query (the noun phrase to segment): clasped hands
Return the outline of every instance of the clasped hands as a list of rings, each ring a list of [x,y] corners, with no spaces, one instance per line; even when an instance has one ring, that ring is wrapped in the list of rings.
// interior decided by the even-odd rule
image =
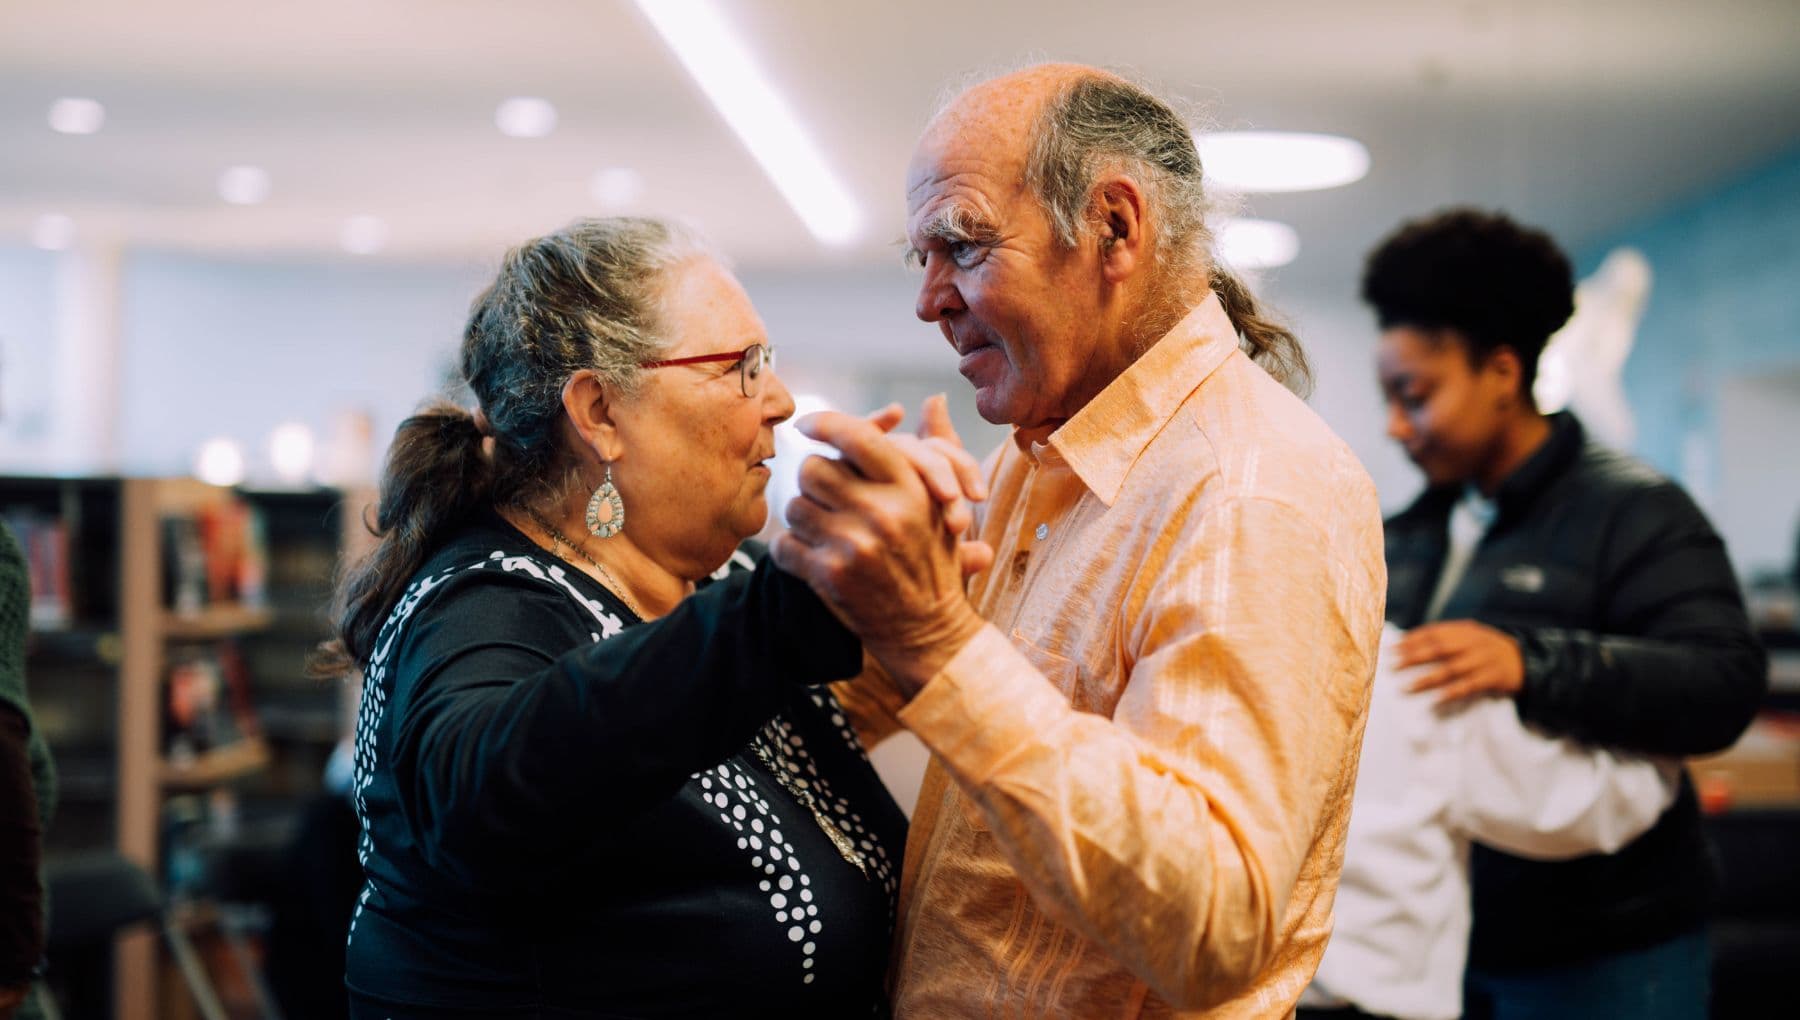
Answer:
[[[987,498],[979,463],[963,448],[950,422],[943,396],[927,399],[916,434],[894,433],[905,413],[895,404],[864,418],[837,412],[819,412],[797,420],[796,427],[806,436],[835,448],[841,457],[810,456],[799,471],[799,495],[786,507],[789,530],[776,538],[770,549],[776,565],[807,582],[860,640],[907,698],[917,693],[979,630],[983,622],[965,596],[964,579],[991,566],[994,551],[984,543],[964,538],[974,518],[970,503]]]

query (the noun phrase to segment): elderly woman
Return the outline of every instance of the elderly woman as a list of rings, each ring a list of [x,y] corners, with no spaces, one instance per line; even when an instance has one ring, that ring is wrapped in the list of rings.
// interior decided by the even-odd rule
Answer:
[[[347,982],[356,1017],[866,1016],[884,1011],[882,988],[906,825],[823,683],[858,672],[861,648],[807,588],[740,543],[763,526],[774,428],[794,411],[761,323],[741,287],[697,238],[654,220],[584,221],[509,252],[496,281],[474,303],[460,363],[480,410],[435,406],[402,424],[389,454],[377,522],[380,546],[344,580],[336,665],[364,673],[354,781],[366,881],[350,931]]]

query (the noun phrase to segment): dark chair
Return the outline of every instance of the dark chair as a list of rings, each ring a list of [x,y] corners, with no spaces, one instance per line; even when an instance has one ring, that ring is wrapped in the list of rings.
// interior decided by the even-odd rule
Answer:
[[[170,918],[162,896],[148,874],[137,864],[114,852],[106,851],[50,859],[45,871],[49,904],[48,957],[54,986],[59,959],[107,960],[115,936],[140,923],[154,923],[165,939],[203,1020],[227,1020],[227,1016],[189,938]],[[60,1016],[56,1001],[47,998],[45,1004],[52,1020]]]
[[[1769,1004],[1787,1001],[1791,996],[1796,961],[1800,961],[1800,871],[1793,862],[1800,860],[1800,808],[1747,808],[1707,817],[1706,825],[1721,864],[1722,882],[1712,927],[1713,954],[1713,1020],[1769,1016]]]

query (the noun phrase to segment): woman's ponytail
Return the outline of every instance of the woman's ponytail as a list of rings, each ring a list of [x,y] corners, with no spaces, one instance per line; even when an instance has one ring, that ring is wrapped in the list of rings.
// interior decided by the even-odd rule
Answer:
[[[362,561],[345,568],[333,609],[338,638],[323,645],[311,664],[311,672],[321,676],[344,676],[358,668],[372,649],[384,621],[410,581],[451,531],[491,504],[494,467],[476,419],[467,409],[439,400],[405,420],[397,430],[384,468],[375,520],[369,527],[379,542]]]

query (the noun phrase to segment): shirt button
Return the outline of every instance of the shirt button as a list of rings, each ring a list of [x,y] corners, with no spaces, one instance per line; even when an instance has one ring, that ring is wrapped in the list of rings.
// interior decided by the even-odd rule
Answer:
[[[1038,541],[1042,541],[1048,538],[1049,530],[1048,525],[1044,523],[1040,523],[1036,528],[1035,532],[1035,536]]]

